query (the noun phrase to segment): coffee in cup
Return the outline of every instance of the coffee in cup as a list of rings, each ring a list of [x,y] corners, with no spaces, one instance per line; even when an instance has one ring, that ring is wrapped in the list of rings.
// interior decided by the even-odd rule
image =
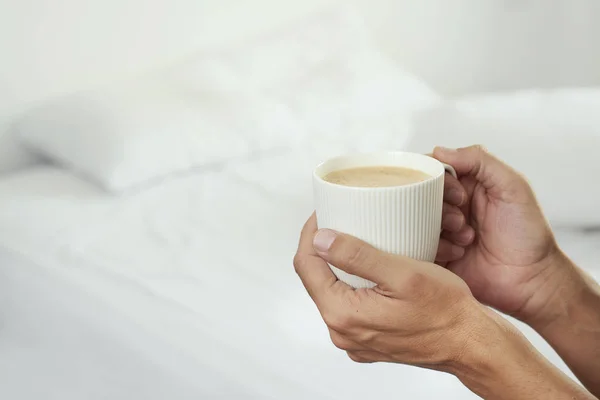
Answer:
[[[323,176],[323,179],[328,182],[341,185],[355,187],[390,187],[407,185],[424,181],[432,177],[421,171],[410,168],[391,166],[368,166],[366,167],[360,167],[350,168],[333,171]]]

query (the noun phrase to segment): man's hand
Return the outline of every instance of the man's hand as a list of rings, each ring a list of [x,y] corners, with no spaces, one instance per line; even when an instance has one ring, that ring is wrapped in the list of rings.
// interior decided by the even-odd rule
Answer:
[[[315,237],[316,221],[314,215],[304,227],[294,265],[307,290],[315,302],[329,328],[333,343],[338,347],[347,351],[350,358],[358,362],[389,361],[445,370],[450,369],[462,356],[475,322],[472,317],[475,313],[484,314],[465,283],[453,273],[436,265],[384,253],[353,237],[327,230],[320,231]],[[351,274],[357,275],[377,283],[377,288],[355,290],[338,280],[328,267],[327,262]]]
[[[560,257],[560,252],[549,226],[528,183],[521,175],[479,146],[455,150],[436,148],[432,156],[451,165],[456,169],[460,182],[467,192],[465,200],[460,206],[466,218],[466,223],[475,230],[474,244],[466,247],[465,256],[444,265],[466,281],[475,297],[482,302],[526,322],[543,316],[545,306],[565,275],[560,269],[554,268],[556,258]],[[447,240],[461,243],[453,233],[443,233]]]
[[[472,227],[468,224],[464,214],[460,207],[464,205],[467,201],[467,192],[461,183],[451,175],[446,173],[444,184],[444,199],[442,221],[443,234],[440,241],[436,258],[436,263],[443,266],[449,262],[461,259],[465,253],[465,247],[472,244],[475,237],[475,233]]]
[[[529,324],[550,343],[586,387],[596,394],[600,394],[600,303],[600,287],[573,264],[560,250],[529,185],[523,177],[479,146],[455,150],[436,148],[433,155],[436,159],[454,166],[467,193],[465,200],[460,206],[466,218],[466,224],[474,228],[475,238],[472,245],[466,246],[464,257],[442,264],[465,280],[475,297],[482,302],[511,315]],[[446,232],[442,235],[451,242],[462,243],[463,237],[459,237],[454,233]],[[457,182],[449,181],[451,185]]]
[[[453,373],[474,392],[487,399],[528,399],[532,398],[559,399],[567,398],[592,399],[589,395],[545,361],[509,323],[477,302],[462,279],[440,266],[384,253],[353,237],[329,230],[318,231],[314,214],[303,228],[298,251],[294,260],[294,266],[308,292],[314,301],[328,327],[332,341],[337,347],[346,351],[351,359],[359,363],[388,362],[408,364]],[[376,288],[355,290],[338,280],[328,267],[327,262],[349,273],[371,280],[377,284]]]

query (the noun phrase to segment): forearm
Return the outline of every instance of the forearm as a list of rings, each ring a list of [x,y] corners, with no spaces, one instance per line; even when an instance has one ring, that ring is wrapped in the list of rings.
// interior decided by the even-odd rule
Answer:
[[[556,261],[556,267],[564,272],[556,289],[552,290],[544,308],[540,314],[526,322],[548,341],[582,383],[596,396],[600,396],[600,288],[596,282],[573,264],[567,257],[561,254]]]
[[[478,323],[479,328],[475,329],[464,355],[453,372],[468,388],[481,397],[487,400],[531,400],[535,399],[556,400],[596,400],[592,395],[551,364],[507,321],[490,311],[486,310],[480,319],[487,319],[485,323]]]

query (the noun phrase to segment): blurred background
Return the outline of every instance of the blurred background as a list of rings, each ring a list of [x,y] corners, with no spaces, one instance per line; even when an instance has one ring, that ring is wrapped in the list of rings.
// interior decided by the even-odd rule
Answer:
[[[167,1],[116,0],[110,1],[76,0],[47,1],[43,0],[6,1],[2,1],[2,36],[1,49],[6,52],[2,62],[2,109],[8,111],[21,104],[47,96],[83,87],[126,74],[132,74],[252,35],[272,30],[336,2],[332,0],[293,2],[262,0],[252,2],[240,0],[206,1],[181,0]],[[372,2],[355,0],[356,5],[377,37],[377,41],[398,63],[427,80],[436,90],[449,95],[530,87],[553,87],[567,85],[594,85],[600,81],[600,58],[595,40],[599,35],[596,19],[600,5],[592,0],[561,1],[521,0],[455,0],[450,2],[441,0],[383,0]]]
[[[598,279],[600,228],[597,152],[600,141],[600,3],[596,0],[313,0],[299,1],[253,0],[0,0],[0,381],[0,397],[14,399],[199,399],[355,399],[373,396],[462,399],[475,398],[451,377],[401,366],[356,366],[332,346],[318,315],[290,267],[300,227],[312,210],[311,169],[324,157],[349,151],[393,149],[427,152],[435,145],[455,146],[481,143],[526,174],[532,183],[565,251]],[[538,335],[515,322],[553,362],[567,369]]]

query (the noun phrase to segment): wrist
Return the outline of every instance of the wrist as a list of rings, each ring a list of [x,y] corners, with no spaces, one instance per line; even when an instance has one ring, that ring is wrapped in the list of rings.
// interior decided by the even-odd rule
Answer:
[[[515,344],[519,344],[515,337],[519,334],[511,331],[508,321],[502,321],[500,316],[482,306],[471,315],[473,322],[471,330],[467,336],[468,340],[465,348],[454,364],[451,372],[467,387],[476,394],[485,399],[501,399],[496,396],[504,392],[509,397],[506,388],[500,388],[511,380],[510,373],[511,369],[510,364],[515,362],[514,351]],[[531,350],[527,349],[526,354]]]
[[[557,399],[590,398],[581,395],[586,393],[544,358],[513,325],[493,311],[482,306],[472,314],[473,323],[464,350],[454,363],[450,371],[469,389],[481,397],[490,400],[512,400],[538,398]]]
[[[561,262],[563,274],[562,282],[548,299],[545,306],[535,315],[525,321],[548,342],[579,379],[581,383],[596,395],[600,394],[600,376],[592,371],[597,370],[600,366],[600,312],[600,286],[594,280],[565,257],[566,261]]]
[[[528,303],[527,311],[518,318],[530,326],[539,333],[543,334],[562,322],[569,320],[569,316],[575,314],[577,308],[585,307],[586,299],[595,291],[594,282],[570,260],[562,251],[558,250],[547,262],[545,269],[547,272]]]

